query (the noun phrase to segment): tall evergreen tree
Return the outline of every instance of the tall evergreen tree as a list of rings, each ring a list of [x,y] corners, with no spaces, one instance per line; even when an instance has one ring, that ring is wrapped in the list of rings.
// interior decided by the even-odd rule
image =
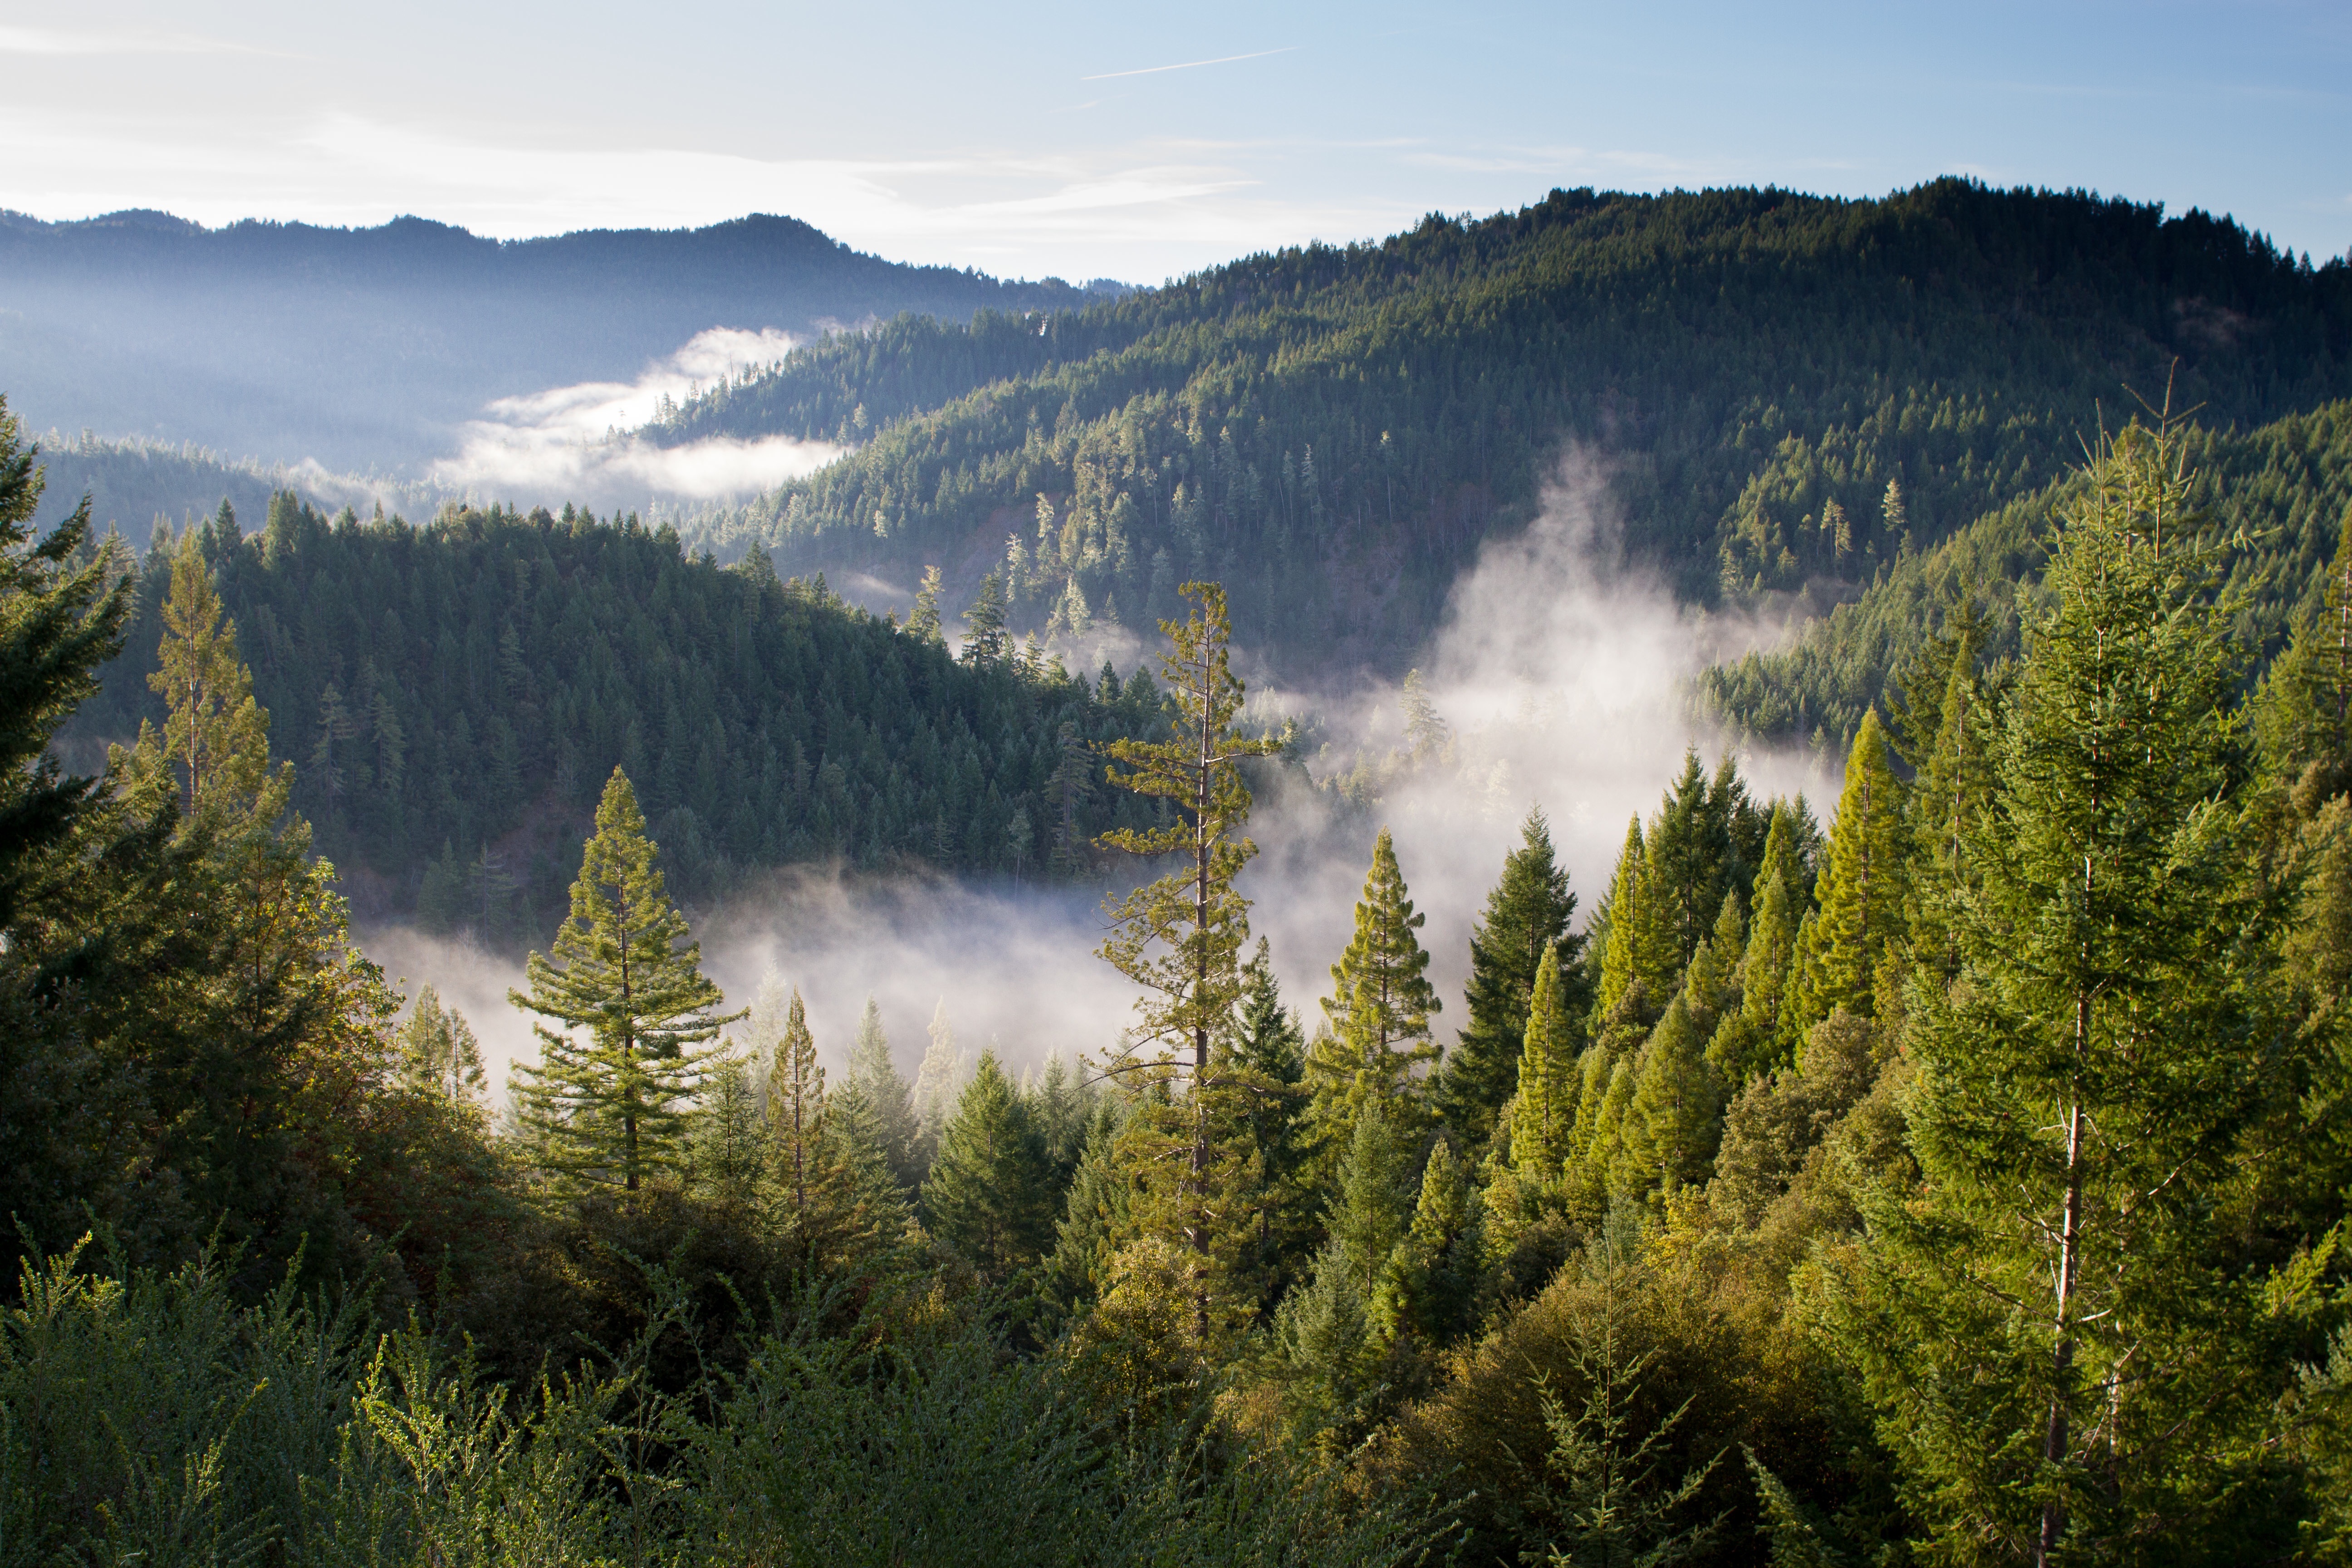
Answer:
[[[919,1068],[911,1097],[917,1121],[917,1163],[927,1169],[934,1157],[965,1082],[965,1069],[942,996],[937,1001],[933,1018],[928,1028],[928,1045]]]
[[[1473,1150],[1486,1142],[1500,1107],[1515,1093],[1538,971],[1558,949],[1558,1000],[1580,1030],[1591,1000],[1584,989],[1583,937],[1569,931],[1577,903],[1565,869],[1557,865],[1546,817],[1535,808],[1523,823],[1521,845],[1507,856],[1501,879],[1489,894],[1482,919],[1470,938],[1471,969],[1465,991],[1466,1022],[1432,1087],[1443,1119]]]
[[[803,1001],[796,987],[791,993],[784,1026],[775,1046],[767,1082],[766,1117],[771,1134],[778,1147],[777,1172],[785,1187],[793,1226],[803,1232],[808,1227],[812,1181],[821,1184],[825,1099],[824,1068],[819,1066]]]
[[[1630,821],[1628,833],[1609,891],[1594,922],[1600,946],[1600,969],[1592,1016],[1601,1025],[1623,1016],[1644,1027],[1664,1005],[1680,966],[1649,843],[1638,816]]]
[[[1730,1081],[1738,1082],[1755,1073],[1794,1063],[1795,1050],[1780,1040],[1781,1016],[1794,973],[1801,923],[1808,910],[1802,859],[1804,806],[1801,797],[1794,802],[1775,801],[1755,884],[1755,904],[1738,968],[1738,1013],[1718,1020],[1708,1056]]]
[[[184,536],[170,560],[170,587],[162,611],[165,631],[157,670],[149,676],[150,688],[167,698],[172,720],[160,735],[142,734],[142,751],[152,749],[174,770],[183,792],[183,813],[193,820],[210,811],[234,815],[251,809],[267,784],[268,714],[254,700],[250,673],[239,658],[234,625],[224,624],[224,611],[196,533]]]
[[[917,1163],[919,1130],[911,1088],[895,1068],[876,998],[869,995],[851,1043],[845,1088],[854,1086],[864,1097],[873,1117],[875,1138],[898,1182],[910,1193],[919,1185],[921,1171]]]
[[[615,1184],[631,1193],[676,1159],[688,1106],[709,1053],[699,1048],[742,1014],[723,1015],[721,992],[700,973],[700,949],[667,892],[634,791],[616,767],[603,795],[565,920],[547,956],[533,951],[526,965],[530,992],[509,991],[513,1005],[562,1026],[562,1031],[533,1024],[542,1047],[541,1062],[516,1066],[524,1116],[550,1168],[571,1178]]]
[[[428,984],[421,989],[410,1016],[395,1037],[399,1076],[413,1089],[462,1104],[484,1094],[488,1077],[478,1040],[465,1017],[455,1007],[444,1008],[436,988]]]
[[[1252,804],[1239,763],[1279,751],[1280,742],[1235,732],[1246,689],[1230,669],[1230,624],[1223,590],[1214,584],[1187,583],[1180,591],[1197,606],[1185,623],[1162,623],[1171,647],[1160,658],[1173,713],[1173,736],[1163,742],[1120,739],[1105,749],[1126,771],[1106,770],[1112,785],[1171,805],[1173,820],[1155,829],[1123,829],[1102,837],[1103,847],[1142,857],[1181,856],[1182,868],[1139,887],[1108,910],[1114,929],[1098,953],[1142,990],[1129,1042],[1111,1073],[1169,1087],[1182,1074],[1189,1092],[1145,1099],[1147,1126],[1171,1145],[1164,1156],[1146,1160],[1146,1171],[1174,1173],[1150,1207],[1195,1261],[1195,1338],[1208,1339],[1216,1275],[1227,1271],[1238,1238],[1228,1220],[1238,1156],[1219,1136],[1232,1128],[1232,1100],[1256,1091],[1234,1075],[1219,1073],[1212,1053],[1244,991],[1238,953],[1247,936],[1247,904],[1233,885],[1256,847],[1241,834]]]
[[[1645,1043],[1634,1066],[1631,1099],[1621,1128],[1621,1151],[1612,1185],[1626,1194],[1671,1194],[1681,1186],[1705,1182],[1719,1142],[1727,1094],[1723,1080],[1705,1054],[1706,1037],[1692,1016],[1686,997],[1677,994]]]
[[[1219,1109],[1235,1120],[1227,1136],[1244,1159],[1245,1168],[1238,1191],[1248,1230],[1239,1270],[1262,1306],[1272,1302],[1288,1287],[1312,1245],[1314,1194],[1308,1179],[1305,1042],[1297,1019],[1283,1004],[1266,941],[1261,938],[1251,962],[1244,969],[1244,991],[1229,1040],[1222,1048],[1234,1088]]]
[[[1557,949],[1545,951],[1524,1036],[1517,1100],[1511,1116],[1510,1163],[1516,1172],[1543,1186],[1556,1182],[1569,1151],[1578,1091],[1576,1064],[1579,1049],[1572,1004],[1562,994],[1562,967]]]
[[[1906,1111],[1922,1181],[1870,1198],[1868,1237],[1843,1287],[1843,1322],[1914,1509],[1944,1536],[2034,1563],[2215,1552],[2243,1561],[2280,1548],[2236,1536],[2231,1507],[2260,1464],[2274,1392],[2251,1373],[2260,1344],[2297,1296],[2242,1277],[2226,1238],[2232,1166],[2269,1068],[2294,1053],[2273,998],[2282,900],[2255,876],[2243,746],[2231,707],[2239,676],[2219,557],[2190,510],[2178,436],[2133,426],[2095,455],[2083,493],[2065,510],[2011,698],[1983,730],[1997,788],[1958,834],[1966,875],[1949,889],[1960,972],[1952,985],[1919,987],[1907,1043],[1921,1077]]]
[[[934,1233],[992,1282],[1003,1282],[1038,1260],[1053,1239],[1052,1186],[1046,1153],[1012,1082],[1002,1071],[992,1050],[983,1050],[940,1140],[940,1151],[922,1188],[922,1207]]]
[[[1838,812],[1830,827],[1827,860],[1818,889],[1819,912],[1800,947],[1797,973],[1784,1016],[1783,1037],[1801,1040],[1802,1033],[1839,1006],[1864,1017],[1872,1015],[1875,973],[1889,946],[1905,936],[1910,847],[1900,784],[1889,765],[1885,738],[1874,711],[1866,712],[1850,752]]]
[[[1475,1325],[1488,1276],[1484,1203],[1469,1163],[1455,1154],[1449,1139],[1441,1134],[1424,1168],[1418,1199],[1404,1237],[1391,1255],[1374,1307],[1374,1317],[1391,1336],[1408,1331],[1437,1345],[1452,1342]]]
[[[1372,864],[1355,911],[1355,934],[1332,972],[1333,994],[1321,1002],[1330,1027],[1316,1040],[1307,1063],[1317,1115],[1329,1137],[1345,1140],[1368,1106],[1380,1105],[1390,1121],[1416,1126],[1423,1117],[1423,1084],[1413,1069],[1436,1059],[1441,1049],[1431,1037],[1429,1019],[1443,1005],[1424,975],[1430,959],[1416,935],[1427,918],[1414,910],[1399,866],[1391,832],[1383,826],[1376,839]]]

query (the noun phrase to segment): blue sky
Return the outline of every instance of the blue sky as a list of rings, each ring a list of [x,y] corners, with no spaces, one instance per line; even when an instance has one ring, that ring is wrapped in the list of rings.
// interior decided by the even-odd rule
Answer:
[[[152,205],[215,225],[245,216],[360,225],[411,211],[497,236],[711,222],[754,210],[791,213],[880,255],[1022,275],[1156,280],[1275,244],[1378,237],[1429,211],[1484,213],[1535,200],[1556,184],[1637,190],[1759,183],[1840,195],[1876,195],[1948,172],[2221,210],[2319,259],[2352,248],[2352,4],[1728,5],[1015,6],[887,3],[840,6],[419,1],[396,6],[85,1],[74,7],[1,6],[0,205],[51,218]]]

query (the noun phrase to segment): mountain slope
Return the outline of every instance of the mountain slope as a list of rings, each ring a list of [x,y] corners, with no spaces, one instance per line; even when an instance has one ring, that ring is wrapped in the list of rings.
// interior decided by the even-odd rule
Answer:
[[[2076,483],[2071,475],[1985,516],[1931,550],[1900,554],[1854,600],[1806,625],[1788,647],[1703,672],[1696,694],[1701,710],[1753,737],[1842,745],[1850,741],[1865,710],[1879,703],[1909,655],[1939,631],[1949,610],[1967,595],[1990,615],[1989,657],[2017,652],[2020,601],[2034,592],[2053,509]],[[2337,402],[2248,431],[2195,431],[2187,445],[2197,472],[2196,500],[2224,533],[2244,532],[2250,543],[2234,553],[2228,587],[2243,600],[2240,634],[2260,665],[2283,647],[2297,616],[2316,607],[2343,530],[2352,524],[2352,402]]]
[[[282,494],[256,534],[228,518],[208,521],[188,542],[210,565],[270,722],[273,752],[299,764],[296,801],[366,910],[420,909],[429,925],[470,925],[488,940],[544,932],[559,916],[594,802],[615,764],[633,777],[677,891],[701,900],[776,864],[831,860],[1030,876],[1065,874],[1091,862],[1094,834],[1152,820],[1130,797],[1108,795],[1086,744],[1158,727],[1160,698],[1150,679],[1089,681],[1016,658],[971,660],[844,604],[819,583],[779,582],[761,555],[733,570],[683,554],[675,532],[574,513],[450,510],[428,525],[328,518]],[[151,689],[170,558],[159,548],[143,563],[125,650],[66,732],[86,765],[101,742],[128,740],[164,710]]]
[[[854,251],[796,219],[759,215],[693,231],[593,231],[503,243],[411,216],[362,230],[247,221],[211,230],[163,214],[130,212],[73,224],[0,213],[0,356],[8,363],[12,405],[30,425],[196,442],[239,455],[356,468],[409,463],[445,450],[446,431],[492,399],[592,380],[625,380],[707,328],[775,329],[805,338],[834,325],[911,311],[964,319],[979,309],[1072,308],[1090,296],[1064,283],[1010,283],[948,268],[903,266]]]
[[[778,433],[862,440],[856,456],[712,524],[715,543],[772,542],[791,569],[855,567],[904,575],[937,561],[961,591],[1008,557],[1026,624],[1109,610],[1131,624],[1164,610],[1186,576],[1227,580],[1242,636],[1324,663],[1409,658],[1478,542],[1530,516],[1563,443],[1591,445],[1612,458],[1630,543],[1703,602],[1812,589],[1834,600],[1894,556],[1906,532],[1922,548],[2060,473],[2100,407],[2176,386],[2218,423],[2256,424],[2352,391],[2352,268],[2300,263],[2228,221],[2074,194],[1996,191],[1950,179],[1872,203],[1748,190],[1647,197],[1558,192],[1538,205],[1475,224],[1435,219],[1377,246],[1284,251],[1081,310],[1024,320],[984,312],[966,327],[909,322],[798,352],[775,369],[693,400],[650,434],[663,440]]]

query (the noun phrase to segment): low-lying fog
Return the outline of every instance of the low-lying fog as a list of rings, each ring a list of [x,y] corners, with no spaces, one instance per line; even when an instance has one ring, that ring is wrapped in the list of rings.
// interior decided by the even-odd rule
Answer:
[[[1262,851],[1243,879],[1255,933],[1268,936],[1287,1001],[1313,1030],[1332,963],[1347,943],[1377,827],[1391,827],[1446,1009],[1434,1022],[1442,1042],[1458,1027],[1470,931],[1531,805],[1543,808],[1584,914],[1605,889],[1631,815],[1650,813],[1694,743],[1712,768],[1720,744],[1685,711],[1685,682],[1701,667],[1767,638],[1768,629],[1679,608],[1661,583],[1622,565],[1596,461],[1571,455],[1534,524],[1517,538],[1492,541],[1455,587],[1445,620],[1421,666],[1424,689],[1451,732],[1437,756],[1391,775],[1369,816],[1348,813],[1328,790],[1293,790],[1259,803],[1250,831]],[[990,1044],[1015,1072],[1054,1054],[1098,1057],[1117,1041],[1134,991],[1093,952],[1104,932],[1103,888],[968,885],[947,879],[877,880],[796,868],[698,921],[707,970],[742,1007],[772,973],[803,992],[822,1058],[838,1068],[867,994],[877,997],[900,1068],[912,1076],[940,1005],[967,1056]],[[505,1002],[520,967],[404,930],[362,933],[368,951],[395,976],[434,984],[471,1020],[498,1068],[538,1050],[527,1019]],[[1253,699],[1258,715],[1310,718],[1333,742],[1309,762],[1317,779],[1400,751],[1404,722],[1397,688],[1372,687],[1326,695],[1269,689]],[[1806,757],[1745,754],[1740,766],[1753,794],[1824,793]]]

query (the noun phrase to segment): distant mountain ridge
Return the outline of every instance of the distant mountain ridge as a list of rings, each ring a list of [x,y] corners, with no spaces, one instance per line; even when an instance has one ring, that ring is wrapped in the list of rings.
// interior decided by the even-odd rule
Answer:
[[[31,426],[201,444],[233,456],[357,469],[412,465],[447,450],[449,430],[493,399],[593,380],[625,381],[707,328],[774,329],[805,340],[831,327],[912,313],[961,320],[984,308],[1018,312],[1076,308],[1116,286],[1000,280],[969,269],[894,263],[854,249],[797,219],[761,214],[692,230],[597,230],[502,242],[415,216],[356,229],[248,220],[210,229],[163,212],[131,211],[71,223],[0,212],[0,357],[12,407]]]
[[[764,542],[784,570],[910,575],[939,563],[959,604],[992,568],[1011,572],[1016,626],[1105,616],[1140,628],[1191,575],[1227,581],[1241,637],[1318,664],[1372,663],[1401,673],[1438,622],[1454,580],[1486,539],[1530,519],[1567,447],[1599,453],[1633,553],[1667,574],[1688,601],[1737,605],[1806,595],[1814,609],[1851,596],[1907,546],[1923,550],[2064,472],[2096,420],[2168,385],[2212,426],[2252,427],[2352,395],[2352,265],[2293,257],[2228,218],[2097,196],[1942,179],[1877,200],[1825,199],[1772,188],[1640,195],[1574,190],[1474,223],[1436,216],[1380,243],[1281,250],[1036,322],[990,310],[967,324],[909,320],[820,343],[690,402],[646,435],[667,442],[790,434],[855,442],[855,454],[713,521],[720,554]]]

